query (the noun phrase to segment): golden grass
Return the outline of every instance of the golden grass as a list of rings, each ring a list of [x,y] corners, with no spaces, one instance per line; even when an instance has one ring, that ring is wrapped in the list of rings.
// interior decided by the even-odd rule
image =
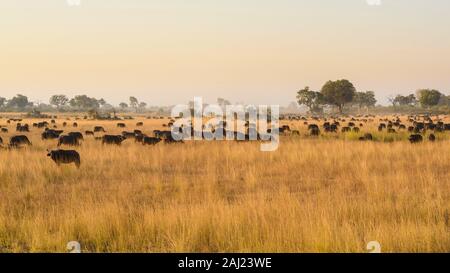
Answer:
[[[56,141],[40,141],[39,129],[33,129],[29,136],[33,143],[32,147],[21,150],[0,150],[0,252],[65,252],[66,243],[73,240],[81,242],[82,251],[95,252],[366,252],[366,243],[375,240],[380,241],[383,252],[450,252],[450,143],[444,133],[438,142],[413,145],[404,140],[392,143],[376,142],[360,142],[331,137],[312,138],[300,137],[283,137],[277,152],[264,153],[259,151],[259,143],[213,142],[190,142],[180,145],[143,146],[128,140],[120,147],[103,146],[88,136],[79,150],[83,164],[79,170],[72,165],[57,167],[46,155],[46,148],[55,148]],[[108,131],[121,132],[115,126],[116,122],[78,121],[80,132],[102,123]],[[143,119],[147,133],[161,125],[161,121]],[[135,120],[127,122],[129,130],[134,129]],[[1,135],[7,143],[10,133]]]

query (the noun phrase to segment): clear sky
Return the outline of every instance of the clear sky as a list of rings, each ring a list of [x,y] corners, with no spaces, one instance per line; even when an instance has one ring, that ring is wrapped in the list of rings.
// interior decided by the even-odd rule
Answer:
[[[69,95],[82,94],[105,98],[109,102],[116,104],[134,95],[152,105],[186,102],[196,96],[201,96],[211,102],[220,96],[235,102],[278,104],[285,104],[295,100],[295,92],[306,85],[319,90],[326,80],[345,78],[351,80],[359,91],[374,90],[382,103],[389,94],[414,92],[418,88],[434,88],[450,94],[450,0],[383,0],[380,6],[367,5],[368,0],[82,0],[80,6],[69,6],[67,0],[0,0],[0,96],[10,97],[17,93],[28,95],[32,99],[47,102],[51,94],[62,93]]]

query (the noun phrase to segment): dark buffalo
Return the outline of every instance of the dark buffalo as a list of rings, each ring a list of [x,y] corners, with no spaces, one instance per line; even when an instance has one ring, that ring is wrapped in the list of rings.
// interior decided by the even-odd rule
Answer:
[[[436,136],[434,134],[430,134],[428,138],[430,140],[428,141],[434,142],[436,140]]]
[[[372,134],[368,133],[366,133],[366,134],[358,139],[361,141],[372,141],[373,139],[373,138]]]
[[[308,130],[317,129],[319,129],[318,125],[314,124],[309,124],[308,126]]]
[[[106,132],[104,128],[101,126],[95,126],[94,128],[94,132]]]
[[[59,138],[59,137],[62,132],[61,130],[54,130],[50,129],[45,131],[41,134],[41,138],[44,140],[51,139],[55,139]]]
[[[423,141],[423,139],[422,135],[418,134],[413,134],[409,136],[408,140],[412,143],[418,143]]]
[[[117,127],[120,128],[125,128],[126,127],[125,123],[117,123]]]
[[[85,131],[86,136],[90,135],[94,136],[94,132],[92,131],[86,130],[88,131]]]
[[[137,127],[143,126],[143,122],[138,122],[137,121],[136,126],[139,126]]]
[[[135,134],[135,142],[142,142],[144,137],[146,137],[146,135],[142,134]]]
[[[78,140],[79,139],[74,136],[66,135],[59,137],[58,146],[64,145],[75,146],[79,146],[80,144]]]
[[[155,145],[159,143],[162,139],[161,138],[151,137],[143,137],[142,142],[143,145]]]
[[[77,138],[78,141],[83,140],[84,140],[83,136],[81,132],[71,132],[67,135]]]
[[[121,143],[126,139],[123,136],[119,135],[104,135],[102,139],[102,143],[105,144],[110,144],[121,145]]]
[[[76,122],[74,122],[72,126],[74,127],[78,127],[78,123]]]
[[[81,163],[80,158],[80,156],[78,152],[73,150],[53,150],[55,151],[51,151],[46,155],[49,156],[58,166],[61,164],[68,164],[75,163],[76,167],[79,168]]]
[[[8,128],[1,128],[1,132],[4,133],[8,133]]]
[[[310,135],[313,136],[319,136],[320,134],[320,129],[316,127],[312,127],[314,128],[310,129]]]
[[[28,124],[23,125],[19,124],[17,124],[16,129],[17,132],[29,132],[29,128]]]
[[[10,138],[10,146],[14,146],[27,145],[32,145],[32,144],[29,140],[27,136],[23,135],[17,135],[19,136],[14,136]]]
[[[341,131],[342,133],[351,132],[351,128],[349,127],[342,127]]]

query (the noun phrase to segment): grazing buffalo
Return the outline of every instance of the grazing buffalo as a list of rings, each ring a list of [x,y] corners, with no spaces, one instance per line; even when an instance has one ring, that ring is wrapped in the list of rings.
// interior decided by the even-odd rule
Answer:
[[[94,128],[94,132],[106,132],[104,128],[101,126],[95,126]]]
[[[49,152],[47,155],[48,156],[59,166],[61,164],[68,164],[75,163],[76,167],[79,168],[81,163],[80,158],[80,156],[78,152],[73,150],[54,150]]]
[[[308,130],[317,129],[319,129],[318,125],[314,124],[309,124],[308,126]]]
[[[166,131],[154,130],[153,132],[155,136],[155,137],[162,138],[168,138],[172,136],[172,132],[170,131]]]
[[[142,142],[143,145],[155,145],[159,143],[162,139],[161,138],[151,137],[143,137]]]
[[[65,136],[60,136],[59,139],[58,143],[58,147],[64,144],[65,145],[74,146],[78,146],[80,145],[79,141],[77,137],[68,135],[63,135]]]
[[[64,131],[59,130],[55,130],[49,129],[50,130],[46,130],[41,134],[41,138],[44,140],[51,139],[55,139],[59,138],[60,134]]]
[[[75,137],[78,141],[83,140],[84,140],[82,133],[78,132],[71,132],[67,135]]]
[[[126,127],[125,123],[117,123],[117,127],[120,128],[125,128]]]
[[[412,143],[418,143],[423,141],[423,139],[422,135],[418,134],[413,134],[409,136],[408,140]]]
[[[94,136],[94,132],[92,131],[86,130],[88,131],[85,131],[86,136],[90,135]]]
[[[144,137],[146,137],[146,135],[142,134],[135,134],[135,142],[142,142]]]
[[[123,136],[119,135],[104,135],[102,139],[102,143],[105,144],[110,144],[121,145],[121,143],[126,139]]]
[[[351,132],[351,128],[349,127],[342,127],[341,131],[342,133]]]
[[[28,145],[28,146],[32,145],[32,144],[29,140],[27,136],[23,135],[18,135],[10,138],[10,146],[16,147],[22,145]]]
[[[358,139],[361,141],[372,141],[373,139],[373,138],[372,134],[368,133],[366,133],[366,134]]]
[[[310,135],[313,136],[319,136],[320,134],[320,129],[318,127],[314,127],[310,129]]]
[[[357,133],[361,130],[357,127],[353,127],[352,130],[353,132]]]
[[[143,122],[138,122],[137,121],[136,126],[139,126],[137,127],[143,126]]]
[[[396,133],[396,130],[392,128],[388,128],[388,131],[386,132],[391,133]]]
[[[8,133],[8,128],[1,128],[1,132],[4,133]]]
[[[29,128],[28,124],[23,125],[22,126],[19,122],[16,127],[16,131],[19,132],[29,132]]]
[[[430,140],[428,141],[434,142],[436,140],[436,136],[434,134],[430,134],[428,138]]]

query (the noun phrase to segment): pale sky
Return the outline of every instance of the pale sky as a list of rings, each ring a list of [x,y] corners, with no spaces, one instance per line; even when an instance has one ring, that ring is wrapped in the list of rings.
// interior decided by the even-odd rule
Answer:
[[[295,100],[296,91],[307,85],[317,90],[328,80],[346,78],[352,81],[359,91],[374,90],[382,103],[389,94],[410,93],[420,88],[434,88],[450,94],[450,0],[383,0],[380,6],[369,6],[366,0],[81,0],[80,6],[69,6],[66,0],[0,0],[0,96],[9,97],[21,93],[46,103],[51,94],[63,93],[68,95],[85,94],[99,98],[103,97],[110,103],[117,104],[132,95],[152,105],[182,103],[199,96],[212,103],[218,97],[225,97],[231,101],[261,104],[286,104]]]

